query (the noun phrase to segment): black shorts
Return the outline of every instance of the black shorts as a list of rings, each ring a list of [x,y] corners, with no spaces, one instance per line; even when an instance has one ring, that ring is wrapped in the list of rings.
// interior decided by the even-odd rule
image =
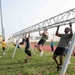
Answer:
[[[38,42],[38,45],[42,45],[43,46],[44,45],[46,41],[42,39]]]
[[[20,45],[17,45],[17,48],[20,48]]]
[[[65,50],[65,48],[61,47],[57,47],[54,53],[56,55],[63,55],[63,54]]]
[[[29,56],[31,56],[32,55],[30,51],[31,50],[28,50],[27,46],[25,49],[25,53]]]
[[[5,50],[5,47],[2,47],[3,51]]]

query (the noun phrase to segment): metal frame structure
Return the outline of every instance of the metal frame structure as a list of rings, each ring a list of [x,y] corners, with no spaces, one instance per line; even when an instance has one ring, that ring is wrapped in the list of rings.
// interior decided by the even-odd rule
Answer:
[[[0,1],[0,11],[1,23],[2,35],[2,39],[6,40],[5,39],[5,33],[4,35],[5,31],[4,33],[3,21],[2,16],[2,11],[1,0]]]
[[[15,37],[19,36],[17,43],[18,45],[19,40],[21,35],[24,35],[28,32],[35,32],[39,30],[43,30],[44,28],[48,29],[53,28],[59,26],[67,25],[69,22],[74,23],[75,23],[75,7],[74,9],[70,9],[70,10],[55,16],[50,18],[46,20],[41,22],[29,27],[18,32],[12,35],[14,36],[11,37]],[[72,42],[70,43],[72,43],[69,49],[68,53],[66,57],[66,59],[62,68],[62,71],[61,69],[60,75],[65,75],[68,65],[68,63],[71,57],[71,55],[75,45],[75,32],[72,39]],[[16,52],[17,44],[14,50],[14,53],[13,53],[12,57],[13,59]]]
[[[57,27],[59,24],[59,26],[66,25],[70,22],[74,23],[75,21],[75,7],[74,9],[70,9],[70,10],[55,16],[45,20],[41,22],[29,27],[22,30],[18,32],[13,34],[12,37],[17,37],[15,36],[23,35],[28,32],[35,32],[39,30],[41,30],[45,28],[49,29],[52,28]]]

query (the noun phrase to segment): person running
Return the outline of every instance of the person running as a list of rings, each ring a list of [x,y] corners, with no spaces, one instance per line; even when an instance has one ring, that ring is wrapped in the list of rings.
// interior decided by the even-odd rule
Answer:
[[[51,49],[51,51],[54,51],[54,43],[52,39],[51,40],[51,45],[50,43]]]
[[[57,70],[58,72],[60,68],[61,70],[61,66],[63,62],[63,54],[65,50],[65,47],[67,47],[73,35],[72,27],[72,23],[69,23],[70,28],[68,27],[66,27],[64,31],[66,33],[64,34],[60,34],[58,33],[59,29],[59,25],[57,28],[56,32],[56,36],[61,37],[57,47],[55,51],[54,50],[53,58],[57,65]],[[59,61],[58,63],[57,56],[59,56]],[[70,32],[70,33],[69,34],[69,32]]]
[[[37,44],[37,49],[39,50],[40,54],[41,57],[43,55],[43,51],[42,48],[48,38],[48,34],[47,29],[44,29],[42,34],[39,30],[39,36],[40,34],[41,38]]]
[[[26,36],[25,44],[26,42],[25,47],[25,52],[27,55],[26,59],[25,60],[26,64],[28,61],[32,56],[32,54],[30,50],[29,51],[30,44],[29,39],[30,41],[30,31],[27,38]]]
[[[2,45],[3,55],[6,55],[5,51],[6,45],[5,40],[2,40]]]

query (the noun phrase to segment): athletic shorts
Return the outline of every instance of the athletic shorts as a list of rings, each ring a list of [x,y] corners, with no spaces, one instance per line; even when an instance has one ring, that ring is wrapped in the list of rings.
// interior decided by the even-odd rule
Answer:
[[[20,45],[17,45],[17,48],[20,48]]]
[[[63,55],[67,55],[69,49],[67,49],[69,48],[65,49],[64,53],[63,54]]]
[[[30,51],[31,50],[28,50],[27,46],[25,49],[25,53],[29,56],[31,56],[32,55]]]
[[[5,50],[5,47],[2,47],[3,50]]]
[[[56,55],[63,55],[63,54],[65,50],[65,48],[61,47],[57,47],[54,53]]]
[[[38,42],[38,45],[42,45],[43,46],[44,45],[46,41],[42,39]]]

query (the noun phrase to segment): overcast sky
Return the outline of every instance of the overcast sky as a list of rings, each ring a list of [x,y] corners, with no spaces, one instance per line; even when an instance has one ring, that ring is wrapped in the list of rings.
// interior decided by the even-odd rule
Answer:
[[[5,34],[9,36],[10,35],[16,32],[26,28],[40,22],[41,21],[42,21],[49,18],[59,14],[60,13],[64,12],[70,9],[75,8],[75,0],[1,0],[2,6],[2,11],[3,21],[3,25],[5,29]],[[56,29],[51,29],[51,32],[49,33],[53,33],[55,30]],[[75,32],[75,25],[73,25],[73,29]],[[0,28],[0,35],[1,33],[1,26]]]

